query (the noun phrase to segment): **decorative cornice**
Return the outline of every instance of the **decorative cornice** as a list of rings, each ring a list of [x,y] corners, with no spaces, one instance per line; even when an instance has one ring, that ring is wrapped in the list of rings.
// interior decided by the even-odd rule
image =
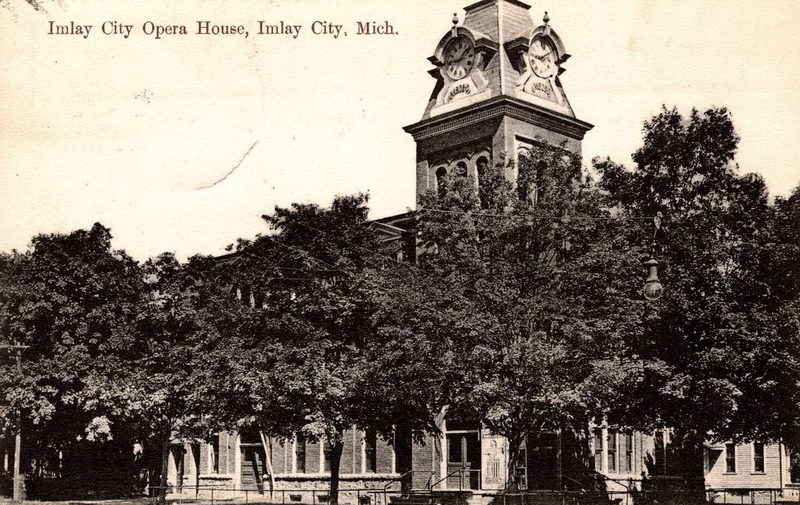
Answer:
[[[528,4],[519,0],[480,0],[464,8],[465,12],[469,12],[476,9],[502,1],[521,7],[525,9],[530,9],[531,6]]]
[[[528,51],[529,41],[530,41],[528,37],[518,36],[509,41],[504,44],[507,52],[512,53],[517,50],[522,51]]]
[[[495,41],[486,36],[483,36],[475,41],[475,50],[484,53],[484,68],[492,59],[497,52],[500,45]]]
[[[521,120],[564,135],[571,138],[579,140],[583,139],[585,133],[593,128],[591,124],[561,113],[554,111],[511,97],[502,95],[483,102],[428,119],[404,127],[404,131],[412,135],[416,141],[428,138],[498,117],[506,116]]]

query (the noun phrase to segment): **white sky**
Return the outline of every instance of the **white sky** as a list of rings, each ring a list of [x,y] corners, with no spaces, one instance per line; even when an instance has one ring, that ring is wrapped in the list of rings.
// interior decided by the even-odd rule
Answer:
[[[402,127],[419,120],[435,81],[427,74],[435,44],[449,28],[453,11],[461,11],[470,1],[411,0],[335,1],[177,0],[145,2],[110,0],[41,0],[48,13],[35,12],[24,0],[0,0],[0,219],[0,250],[24,249],[34,234],[86,228],[97,220],[112,229],[116,245],[140,260],[167,250],[184,257],[196,253],[220,254],[229,242],[265,230],[259,215],[295,201],[328,203],[335,194],[370,191],[374,218],[401,212],[414,205],[415,146]],[[583,142],[585,162],[600,154],[630,165],[630,155],[641,142],[641,123],[665,103],[685,110],[723,104],[731,109],[741,138],[738,160],[743,170],[762,173],[772,194],[787,195],[800,181],[800,29],[800,0],[545,0],[532,2],[531,16],[538,23],[545,9],[571,55],[561,81],[578,117],[596,125]],[[142,23],[185,24],[193,33],[196,19],[247,26],[250,37],[167,36],[159,40],[142,34]],[[305,25],[297,39],[255,35],[258,20]],[[355,21],[390,20],[399,36],[355,36]],[[89,38],[46,35],[50,19],[60,23],[94,24]],[[312,36],[310,26],[315,19],[345,25],[348,37]],[[129,39],[100,33],[101,22],[114,20],[136,25]],[[240,166],[218,185],[200,190],[231,171],[250,148]]]

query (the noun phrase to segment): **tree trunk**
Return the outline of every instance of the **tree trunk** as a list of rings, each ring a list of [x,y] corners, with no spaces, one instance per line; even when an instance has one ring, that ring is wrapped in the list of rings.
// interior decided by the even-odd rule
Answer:
[[[265,436],[263,431],[259,431],[260,437],[265,454],[266,471],[269,477],[269,481],[270,497],[272,497],[274,492],[275,484],[275,480],[272,462],[272,458],[271,443],[267,437]]]
[[[159,486],[158,499],[159,503],[165,503],[166,498],[168,466],[170,446],[170,434],[167,434],[163,439],[162,443],[161,464],[161,470]]]
[[[520,461],[521,453],[521,444],[525,437],[525,433],[514,433],[507,437],[508,443],[508,452],[506,489],[510,492],[515,492],[519,491],[519,485],[522,477],[517,475],[517,468]]]
[[[340,466],[341,458],[343,450],[343,443],[341,436],[337,436],[334,440],[330,442],[330,468],[331,474],[329,500],[330,505],[338,505]]]
[[[449,409],[449,405],[444,405],[433,418],[433,422],[436,430],[433,438],[434,446],[434,454],[431,463],[432,469],[436,469],[439,461],[441,461],[444,456],[444,450],[443,445],[445,436],[444,435],[444,424],[447,413]],[[435,473],[432,473],[428,483],[429,488],[435,478]],[[439,478],[443,478],[447,475],[440,475]]]

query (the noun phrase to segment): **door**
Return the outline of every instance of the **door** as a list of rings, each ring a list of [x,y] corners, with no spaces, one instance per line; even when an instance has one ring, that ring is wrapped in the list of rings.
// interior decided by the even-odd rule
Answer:
[[[478,433],[447,433],[447,452],[448,460],[447,469],[448,473],[447,484],[447,489],[479,489],[481,464],[480,455],[480,442]]]
[[[528,480],[531,489],[546,490],[553,490],[558,489],[559,469],[559,438],[557,433],[539,433],[529,433],[527,440]]]
[[[266,472],[265,459],[263,448],[257,445],[241,446],[242,465],[241,466],[241,487],[244,489],[254,489],[263,492],[263,477]]]

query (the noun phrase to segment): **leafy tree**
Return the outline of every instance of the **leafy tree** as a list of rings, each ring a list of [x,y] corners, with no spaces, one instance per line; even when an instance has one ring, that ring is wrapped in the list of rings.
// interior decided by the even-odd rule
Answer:
[[[418,262],[447,293],[441,299],[433,300],[441,314],[457,314],[443,331],[460,358],[454,365],[461,375],[448,384],[451,415],[481,422],[509,440],[508,486],[513,489],[519,484],[515,471],[520,462],[520,446],[528,433],[560,430],[577,435],[585,457],[586,441],[582,436],[592,419],[600,421],[610,414],[619,398],[642,381],[644,363],[631,351],[628,342],[642,338],[641,321],[650,311],[639,293],[643,271],[636,250],[620,240],[619,223],[610,219],[590,183],[581,180],[580,158],[559,147],[538,141],[518,162],[516,186],[505,180],[502,161],[493,169],[478,173],[478,181],[464,173],[450,174],[443,187],[423,197],[418,228],[426,247]]]
[[[185,264],[180,264],[170,252],[144,262],[141,268],[143,284],[139,294],[134,323],[128,333],[107,342],[108,351],[98,358],[96,365],[86,381],[87,405],[108,411],[111,418],[124,420],[140,441],[144,442],[145,450],[155,449],[159,454],[160,469],[151,468],[151,484],[160,478],[158,495],[163,499],[166,492],[169,451],[172,441],[202,437],[207,432],[205,401],[196,396],[196,384],[204,380],[202,369],[198,368],[198,353],[205,341],[218,339],[217,322],[221,309],[218,297],[208,296],[208,277],[214,263],[211,258],[195,257]]]
[[[687,474],[702,475],[700,451],[706,437],[725,439],[771,438],[773,434],[761,432],[764,410],[778,407],[761,403],[777,387],[771,353],[777,336],[772,315],[774,302],[769,282],[770,219],[772,215],[762,178],[752,174],[739,175],[734,159],[739,139],[728,110],[716,107],[702,112],[694,110],[685,118],[676,109],[665,109],[645,123],[643,145],[633,156],[635,167],[630,171],[609,160],[595,159],[594,164],[611,204],[617,207],[622,216],[645,216],[663,212],[664,224],[656,239],[656,256],[661,265],[661,279],[668,292],[655,304],[656,314],[646,319],[646,337],[637,344],[636,353],[648,361],[664,363],[661,376],[647,379],[651,394],[643,394],[637,423],[672,427],[687,449]],[[633,243],[643,243],[647,231],[632,229],[628,239]]]
[[[66,451],[68,460],[83,447],[77,440],[92,439],[106,425],[101,421],[91,421],[104,415],[103,409],[86,402],[87,377],[92,375],[98,359],[131,331],[141,282],[137,264],[122,251],[111,250],[111,231],[96,223],[90,230],[80,230],[67,234],[38,235],[34,237],[28,251],[5,254],[0,259],[0,304],[3,310],[2,341],[30,346],[23,354],[23,376],[18,375],[12,363],[0,361],[0,389],[3,399],[0,409],[0,421],[7,430],[16,422],[13,413],[20,409],[22,413],[25,451],[35,448]],[[130,449],[123,435],[115,440]],[[72,466],[86,465],[90,461],[81,461]],[[88,467],[86,472],[103,469]]]
[[[328,209],[312,204],[294,204],[289,208],[276,208],[274,214],[263,217],[272,231],[251,241],[239,240],[235,257],[219,267],[226,282],[236,288],[245,308],[221,344],[206,355],[215,357],[228,356],[211,368],[213,377],[228,384],[215,389],[228,397],[232,388],[238,398],[220,398],[220,404],[230,405],[222,413],[228,425],[255,427],[267,436],[290,439],[297,434],[307,440],[324,442],[331,473],[330,502],[338,503],[339,469],[345,432],[354,426],[364,430],[373,429],[385,439],[392,439],[398,419],[411,428],[432,429],[427,409],[432,406],[414,388],[433,373],[429,371],[395,391],[393,373],[410,372],[400,365],[409,362],[410,340],[398,342],[394,340],[402,331],[398,319],[408,312],[394,306],[392,292],[403,284],[396,266],[380,253],[381,248],[373,229],[367,222],[367,196],[338,196]],[[399,360],[390,363],[389,355]]]
[[[766,371],[770,374],[770,389],[757,391],[761,405],[756,406],[762,413],[761,425],[764,432],[769,438],[783,440],[791,450],[794,458],[794,472],[800,472],[800,233],[797,225],[800,221],[800,186],[797,186],[788,198],[777,198],[775,202],[772,232],[775,241],[765,253],[767,269],[764,273],[769,284],[774,306],[772,321],[776,329],[772,341],[772,350]]]

